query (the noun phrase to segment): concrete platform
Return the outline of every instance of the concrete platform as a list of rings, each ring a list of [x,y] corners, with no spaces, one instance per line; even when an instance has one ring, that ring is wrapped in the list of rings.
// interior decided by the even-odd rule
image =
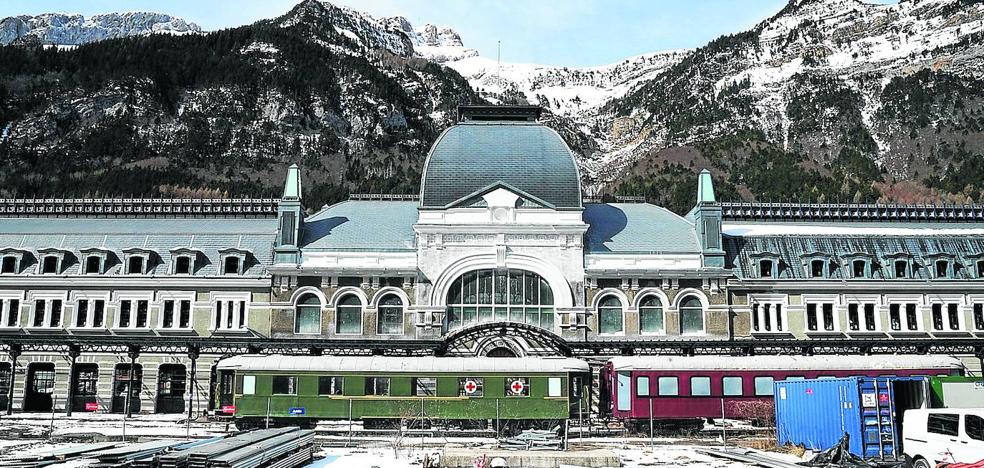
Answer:
[[[446,447],[440,460],[440,467],[445,468],[470,468],[475,466],[475,460],[480,458],[484,455],[487,459],[502,458],[507,462],[509,468],[558,468],[562,466],[572,466],[590,468],[619,467],[621,465],[619,457],[612,451],[607,449],[576,450],[564,451],[538,451],[493,449],[454,447]]]

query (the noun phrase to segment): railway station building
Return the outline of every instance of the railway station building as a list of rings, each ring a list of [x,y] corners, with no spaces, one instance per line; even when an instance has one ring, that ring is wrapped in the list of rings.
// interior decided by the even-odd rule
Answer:
[[[191,200],[187,199],[0,200],[0,407],[9,411],[200,412],[210,410],[217,387],[231,384],[215,377],[214,364],[223,356],[248,353],[484,356],[569,355],[596,362],[613,355],[794,354],[942,354],[959,356],[978,374],[984,349],[984,206],[851,205],[732,203],[716,200],[711,172],[700,172],[692,210],[683,216],[640,200],[602,201],[585,198],[575,157],[558,133],[539,122],[537,107],[461,107],[458,122],[437,139],[426,158],[419,194],[412,196],[357,195],[321,209],[305,206],[301,170],[289,167],[280,199]]]

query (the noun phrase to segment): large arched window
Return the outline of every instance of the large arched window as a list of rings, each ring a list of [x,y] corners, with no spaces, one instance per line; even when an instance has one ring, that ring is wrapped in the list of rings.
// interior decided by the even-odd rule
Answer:
[[[703,308],[699,298],[692,296],[688,296],[681,301],[679,309],[681,329],[681,334],[692,334],[704,332],[703,315]]]
[[[295,317],[294,332],[300,334],[321,334],[321,301],[315,294],[305,294],[298,299],[295,308]]]
[[[403,304],[401,299],[395,294],[388,294],[380,300],[378,308],[378,313],[377,334],[401,334],[403,331]]]
[[[662,303],[658,296],[650,294],[644,297],[639,305],[640,333],[662,333],[664,330],[664,317]]]
[[[336,308],[336,334],[362,334],[362,304],[359,298],[352,294],[348,294],[340,299]]]
[[[622,304],[618,297],[610,295],[603,298],[599,303],[598,307],[599,333],[605,334],[618,333],[623,331],[623,311]]]
[[[447,300],[448,307],[446,320],[449,329],[480,322],[503,321],[521,322],[552,330],[554,323],[554,300],[552,290],[546,281],[537,274],[520,270],[476,270],[464,274],[453,282],[448,293]]]

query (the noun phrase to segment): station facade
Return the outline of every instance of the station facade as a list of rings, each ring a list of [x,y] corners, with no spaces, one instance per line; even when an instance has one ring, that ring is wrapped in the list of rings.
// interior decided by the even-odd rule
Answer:
[[[419,196],[360,196],[313,211],[304,205],[300,169],[289,168],[280,200],[5,200],[0,207],[0,344],[6,352],[0,366],[0,407],[15,411],[208,412],[217,387],[233,383],[217,381],[212,367],[221,356],[246,353],[443,355],[488,356],[575,355],[593,359],[628,354],[838,354],[917,353],[959,355],[978,373],[984,345],[984,207],[724,203],[716,200],[710,172],[700,172],[694,208],[684,216],[642,201],[600,202],[585,198],[572,152],[557,133],[538,122],[538,107],[462,107],[458,123],[440,135],[427,156]]]

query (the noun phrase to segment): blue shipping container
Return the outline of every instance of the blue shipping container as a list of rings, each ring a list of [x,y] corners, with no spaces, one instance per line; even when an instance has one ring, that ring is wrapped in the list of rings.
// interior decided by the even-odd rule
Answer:
[[[836,444],[846,432],[850,437],[850,452],[867,459],[892,460],[902,457],[901,442],[901,418],[905,410],[924,407],[928,391],[928,380],[924,377],[853,377],[833,379],[790,380],[774,382],[777,438],[780,445],[791,443],[815,450],[824,450]]]

